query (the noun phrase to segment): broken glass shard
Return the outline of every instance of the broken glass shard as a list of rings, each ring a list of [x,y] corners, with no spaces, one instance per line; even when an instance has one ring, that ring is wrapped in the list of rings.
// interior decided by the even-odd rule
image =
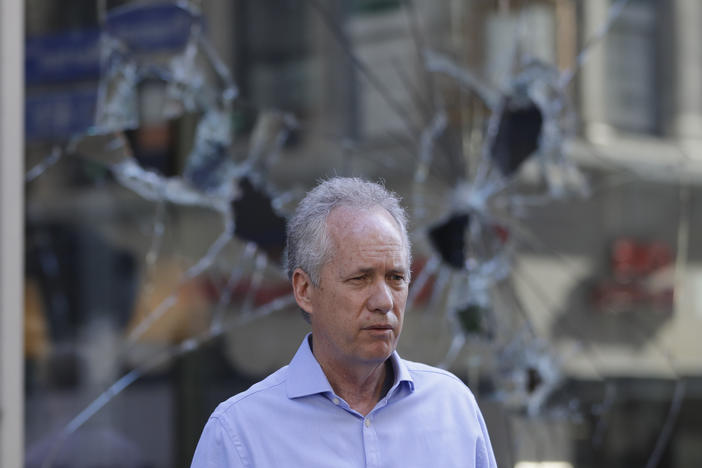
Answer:
[[[60,146],[55,146],[52,150],[48,156],[47,156],[40,162],[31,168],[25,175],[25,182],[30,182],[34,180],[43,174],[47,170],[59,161],[64,153],[64,151]]]
[[[505,177],[512,176],[519,168],[539,147],[543,118],[542,112],[536,104],[529,98],[518,99],[513,97],[507,97],[499,120],[498,129],[490,151],[491,158]]]
[[[466,253],[465,252],[465,232],[469,225],[470,218],[468,214],[454,214],[445,221],[437,224],[430,228],[429,233],[430,242],[434,248],[440,255],[443,261],[455,269],[461,269],[465,268]]]
[[[98,89],[98,97],[97,101],[94,133],[103,133],[136,128],[139,124],[137,87],[139,80],[139,76],[137,64],[128,54],[124,44],[104,33],[101,38],[101,65],[102,75]]]
[[[239,190],[240,194],[232,203],[235,220],[235,235],[243,240],[253,242],[273,260],[279,262],[285,245],[286,219],[274,210],[271,197],[266,191],[254,184],[249,177],[243,177],[239,183]]]
[[[171,118],[180,115],[183,111],[194,112],[199,108],[198,103],[198,96],[202,96],[206,94],[204,90],[206,81],[201,69],[201,67],[197,67],[195,63],[197,51],[196,42],[191,40],[188,44],[183,54],[174,57],[170,63],[170,71],[171,75],[166,88],[166,95],[168,99],[164,111],[164,117]]]
[[[491,310],[476,302],[471,302],[458,309],[456,313],[458,319],[462,330],[465,334],[480,336],[484,336],[491,339],[493,335],[493,331],[489,325],[488,318]]]
[[[231,169],[233,164],[230,158],[229,147],[231,143],[231,137],[229,117],[227,113],[219,110],[210,110],[199,123],[196,131],[195,142],[188,159],[184,174],[184,179],[197,189],[206,193],[216,192],[223,188],[231,179],[232,174]]]
[[[288,113],[270,110],[261,112],[258,117],[249,144],[249,148],[247,160],[247,165],[249,168],[260,166],[264,169],[270,168],[277,160],[281,149],[290,135],[290,133],[298,127],[298,123],[294,116]]]

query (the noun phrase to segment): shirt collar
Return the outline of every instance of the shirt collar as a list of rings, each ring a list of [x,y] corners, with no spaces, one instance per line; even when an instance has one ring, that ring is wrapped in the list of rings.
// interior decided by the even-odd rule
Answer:
[[[399,386],[403,382],[407,382],[407,386],[410,392],[414,391],[414,382],[408,369],[404,361],[400,357],[396,350],[394,351],[390,358],[392,363],[395,376],[393,384],[388,394],[392,394]]]
[[[317,360],[312,353],[309,342],[311,338],[311,333],[308,333],[304,338],[296,353],[288,367],[287,390],[287,395],[290,399],[320,393],[331,392],[333,391]]]
[[[305,337],[288,367],[288,377],[286,386],[287,396],[291,399],[315,394],[328,392],[333,393],[333,390],[310,348],[311,333],[308,333]],[[390,358],[394,369],[395,377],[390,393],[404,381],[408,382],[409,391],[414,391],[414,383],[408,370],[405,364],[395,350]]]

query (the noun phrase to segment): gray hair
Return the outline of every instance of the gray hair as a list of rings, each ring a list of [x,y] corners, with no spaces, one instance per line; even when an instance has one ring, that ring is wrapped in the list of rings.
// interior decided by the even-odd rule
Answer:
[[[290,280],[297,267],[308,274],[313,284],[319,286],[321,270],[324,263],[329,260],[333,252],[326,225],[327,218],[333,209],[342,206],[366,209],[381,207],[385,209],[397,223],[406,249],[408,263],[411,263],[411,247],[407,231],[407,217],[405,211],[400,204],[400,198],[380,184],[357,178],[335,177],[324,181],[307,193],[288,222],[287,229],[286,255],[287,259],[287,273]]]

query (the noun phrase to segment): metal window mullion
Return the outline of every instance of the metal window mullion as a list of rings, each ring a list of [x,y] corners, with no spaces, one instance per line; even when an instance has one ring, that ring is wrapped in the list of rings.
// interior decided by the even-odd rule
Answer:
[[[23,466],[24,437],[23,411],[24,407],[23,390],[24,386],[23,363],[23,295],[24,267],[23,263],[24,227],[24,75],[24,2],[20,0],[0,0],[0,465],[4,468],[19,468]]]

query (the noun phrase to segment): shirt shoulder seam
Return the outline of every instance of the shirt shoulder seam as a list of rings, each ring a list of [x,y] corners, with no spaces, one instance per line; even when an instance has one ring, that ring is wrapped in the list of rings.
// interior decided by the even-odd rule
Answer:
[[[224,405],[218,413],[222,413],[226,411],[230,408],[247,399],[252,396],[264,391],[267,391],[284,384],[287,380],[287,376],[286,378],[281,379],[281,381],[252,391],[250,389],[232,397],[226,402],[222,404]]]
[[[210,419],[216,421],[226,433],[232,441],[235,450],[240,461],[243,466],[251,466],[247,461],[249,457],[243,458],[241,451],[243,449],[243,445],[237,434],[229,427],[222,418],[217,415],[212,415]]]
[[[456,383],[458,383],[472,394],[472,393],[466,384],[459,378],[451,372],[440,369],[436,369],[429,366],[422,365],[414,366],[412,362],[405,361],[405,362],[410,373],[422,373],[431,374],[444,377]]]
[[[458,377],[448,372],[443,371],[439,370],[423,369],[416,369],[410,368],[410,372],[416,372],[429,373],[438,375],[463,383]]]

